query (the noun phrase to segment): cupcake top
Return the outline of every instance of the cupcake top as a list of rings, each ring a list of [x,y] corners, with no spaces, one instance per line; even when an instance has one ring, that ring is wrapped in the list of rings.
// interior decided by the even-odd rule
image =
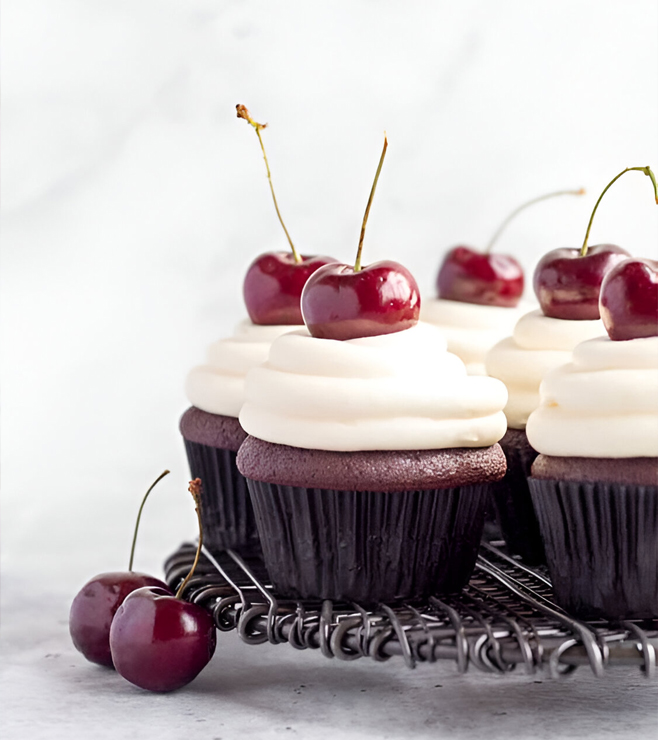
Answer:
[[[510,335],[516,323],[522,315],[530,309],[531,305],[523,302],[516,307],[494,306],[443,299],[423,299],[421,310],[421,320],[428,322],[440,328],[447,340],[448,350],[458,356],[465,364],[469,375],[486,375],[485,356],[489,349],[500,340]]]
[[[658,457],[658,337],[648,337],[614,342],[606,336],[583,342],[574,349],[573,361],[550,372],[541,384],[541,405],[528,418],[527,431],[529,442],[536,450],[545,455],[560,457],[632,458],[641,457]]]
[[[514,429],[524,429],[530,413],[539,406],[539,385],[549,371],[570,361],[572,352],[578,343],[606,334],[601,320],[572,320],[552,318],[544,315],[539,309],[523,315],[515,325],[512,335],[502,340],[489,351],[486,357],[486,369],[488,374],[503,381],[508,388],[509,398],[505,410],[508,426]]]
[[[246,401],[240,413],[240,422],[247,433],[268,442],[301,448],[334,451],[419,450],[491,446],[503,436],[506,426],[503,410],[507,397],[504,385],[494,378],[468,376],[461,359],[446,351],[446,341],[435,327],[422,323],[395,333],[339,341],[312,337],[305,329],[275,339],[266,363],[249,371],[246,384]]]
[[[193,368],[187,376],[185,387],[186,396],[192,405],[209,413],[228,416],[237,418],[245,398],[245,376],[250,369],[266,361],[271,344],[279,336],[299,328],[294,325],[257,325],[246,319],[237,325],[232,337],[217,341],[210,345],[207,351],[206,364]]]

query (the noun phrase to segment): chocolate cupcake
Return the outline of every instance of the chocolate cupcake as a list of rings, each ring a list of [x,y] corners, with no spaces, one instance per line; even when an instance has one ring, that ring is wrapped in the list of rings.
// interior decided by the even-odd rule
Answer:
[[[500,442],[507,460],[507,472],[502,481],[491,487],[499,524],[509,549],[520,556],[529,564],[539,564],[545,562],[544,548],[527,481],[532,464],[538,453],[529,442],[525,429],[528,416],[539,404],[539,390],[541,381],[550,370],[570,361],[573,348],[581,341],[605,334],[605,329],[600,319],[576,321],[549,317],[537,309],[522,317],[514,328],[513,335],[495,345],[486,356],[487,374],[503,381],[508,389],[509,398],[504,410],[507,418],[508,430]]]
[[[547,561],[557,602],[569,612],[583,618],[631,619],[658,618],[658,336],[617,341],[604,337],[581,343],[573,352],[573,362],[550,373],[542,384],[541,405],[528,419],[527,431],[530,444],[541,453],[533,463],[530,487],[546,549]]]
[[[192,405],[183,415],[180,421],[180,430],[184,440],[192,477],[203,480],[204,494],[200,502],[205,544],[212,551],[235,549],[247,555],[259,551],[258,536],[253,510],[244,478],[236,467],[236,454],[246,435],[239,422],[238,415],[244,399],[244,382],[248,369],[266,359],[271,343],[277,336],[295,329],[295,325],[257,325],[246,319],[238,325],[233,336],[213,343],[208,350],[206,364],[192,369],[186,380],[186,394]]]
[[[481,535],[488,483],[505,475],[505,457],[496,442],[505,433],[504,405],[507,397],[503,384],[493,378],[469,377],[461,360],[447,352],[444,337],[433,326],[422,324],[398,332],[343,340],[315,338],[302,329],[275,340],[267,363],[247,374],[246,401],[239,417],[249,435],[239,451],[237,465],[248,481],[267,567],[277,592],[292,597],[374,602],[421,597],[433,593],[457,592],[466,584],[474,567]]]

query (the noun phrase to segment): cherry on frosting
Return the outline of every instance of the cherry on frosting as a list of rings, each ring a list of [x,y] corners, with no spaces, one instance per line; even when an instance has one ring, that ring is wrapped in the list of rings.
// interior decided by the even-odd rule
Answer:
[[[600,296],[600,310],[602,321],[611,340],[618,341],[658,336],[658,261],[642,258],[625,260],[611,269],[602,281]]]
[[[255,122],[244,105],[238,104],[236,108],[238,117],[247,121],[256,131],[265,163],[269,185],[277,216],[290,246],[290,252],[269,252],[259,255],[251,264],[247,271],[243,285],[243,296],[250,319],[254,324],[267,325],[299,325],[303,323],[300,305],[301,294],[308,277],[323,265],[336,261],[333,257],[300,255],[294,245],[282,218],[274,190],[269,165],[262,138],[261,131],[268,125]]]
[[[336,263],[323,266],[310,277],[303,290],[301,304],[305,324],[313,337],[342,340],[393,333],[410,328],[417,323],[420,310],[420,293],[415,279],[405,267],[396,262],[386,260],[362,267],[361,258],[366,225],[388,144],[385,136],[383,149],[363,219],[356,260],[354,266]]]
[[[600,318],[599,297],[603,280],[607,273],[631,255],[619,246],[605,244],[588,248],[588,239],[594,217],[600,202],[607,191],[621,176],[630,171],[640,171],[651,178],[656,200],[658,204],[658,191],[654,174],[649,167],[628,167],[609,182],[599,197],[591,214],[581,250],[566,248],[553,250],[542,257],[535,270],[533,281],[534,288],[542,310],[545,315],[553,318],[577,320],[592,320]]]
[[[439,298],[483,305],[506,307],[514,307],[518,305],[524,289],[524,274],[520,263],[511,255],[492,252],[493,245],[507,226],[520,212],[537,203],[560,195],[582,195],[585,191],[580,189],[554,192],[537,197],[520,205],[506,218],[494,234],[484,252],[480,252],[470,247],[462,245],[453,248],[446,255],[439,269],[437,280],[437,293]]]

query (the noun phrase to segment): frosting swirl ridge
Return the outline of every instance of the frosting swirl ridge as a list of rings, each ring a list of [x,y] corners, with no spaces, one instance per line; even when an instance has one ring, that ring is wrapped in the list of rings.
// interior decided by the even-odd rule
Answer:
[[[194,368],[189,372],[185,384],[185,394],[192,405],[206,412],[238,418],[244,400],[245,378],[248,371],[266,360],[272,342],[281,335],[300,328],[293,325],[256,325],[246,318],[236,326],[233,336],[216,341],[208,347],[206,355],[206,364]]]
[[[658,336],[613,342],[606,336],[583,342],[575,348],[572,362],[551,371],[541,384],[541,405],[528,418],[527,431],[530,444],[542,454],[559,457],[590,457],[607,458],[658,457]]]
[[[539,404],[539,389],[542,379],[553,369],[569,362],[574,348],[581,342],[605,334],[605,329],[601,320],[566,320],[547,317],[539,309],[523,315],[515,325],[512,335],[496,344],[486,355],[486,369],[488,374],[503,381],[510,395],[505,410],[509,428],[524,429],[529,415]]]
[[[303,448],[339,451],[441,449],[456,447],[483,447],[492,445],[503,436],[506,426],[503,410],[507,396],[504,385],[493,378],[469,377],[460,359],[446,351],[446,344],[440,330],[420,322],[416,327],[392,334],[341,341],[314,338],[305,330],[296,331],[274,340],[267,363],[248,371],[246,387],[246,400],[239,417],[243,428],[253,436],[269,442]]]

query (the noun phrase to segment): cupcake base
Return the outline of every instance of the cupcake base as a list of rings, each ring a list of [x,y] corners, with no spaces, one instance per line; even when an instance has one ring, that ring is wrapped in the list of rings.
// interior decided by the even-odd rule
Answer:
[[[183,416],[180,424],[192,477],[202,479],[203,489],[200,510],[204,535],[204,543],[212,553],[227,549],[233,549],[247,556],[260,553],[260,546],[254,513],[245,479],[238,470],[236,463],[237,451],[246,435],[236,418],[206,413],[192,406]]]
[[[445,450],[337,452],[297,448],[265,442],[250,436],[242,444],[238,457],[238,467],[247,478],[262,543],[264,561],[277,592],[289,597],[357,601],[363,603],[419,598],[435,593],[458,592],[468,581],[474,567],[483,528],[488,487],[486,482],[502,478],[506,461],[498,444],[488,448]]]
[[[353,491],[285,486],[247,479],[260,533],[265,563],[277,593],[294,598],[313,598],[366,603],[418,598],[433,594],[458,592],[467,584],[475,565],[484,521],[486,485],[426,491],[385,492]]]
[[[602,618],[610,620],[658,618],[658,487],[607,482],[584,482],[530,477],[529,484],[545,545],[547,560],[556,600],[569,613],[585,619]]]
[[[507,459],[507,471],[503,479],[492,485],[491,490],[498,520],[502,534],[510,551],[520,556],[527,564],[536,565],[546,563],[546,558],[537,518],[533,505],[528,482],[533,462],[539,453],[530,446],[524,430],[509,429],[499,443]]]

